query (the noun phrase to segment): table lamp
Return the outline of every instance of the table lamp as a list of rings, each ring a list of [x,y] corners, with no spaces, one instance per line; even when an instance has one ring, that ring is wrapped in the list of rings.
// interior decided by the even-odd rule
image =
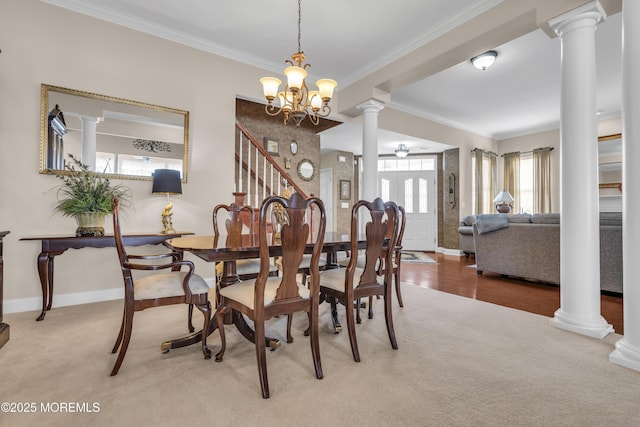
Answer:
[[[495,205],[496,210],[500,213],[509,213],[512,208],[512,203],[516,201],[509,192],[505,190],[502,190],[493,201]]]
[[[172,225],[172,215],[171,208],[173,206],[169,196],[172,194],[182,194],[180,172],[176,170],[168,169],[156,169],[153,174],[153,182],[152,193],[154,194],[158,193],[167,195],[167,204],[164,208],[162,214],[162,219],[163,227],[162,234],[168,234],[175,233],[175,230]]]

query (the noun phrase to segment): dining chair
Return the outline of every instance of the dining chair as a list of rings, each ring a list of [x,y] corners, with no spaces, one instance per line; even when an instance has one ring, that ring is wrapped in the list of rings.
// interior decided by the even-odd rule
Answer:
[[[391,302],[392,296],[391,288],[393,268],[381,268],[381,265],[392,265],[394,251],[385,249],[395,247],[398,235],[399,213],[397,205],[390,201],[385,203],[382,199],[377,198],[371,202],[360,200],[352,207],[350,236],[351,256],[346,268],[326,270],[320,274],[320,294],[333,305],[337,301],[345,306],[347,326],[353,357],[357,363],[360,359],[355,328],[356,319],[354,314],[359,308],[360,299],[379,295],[383,297],[386,326],[392,349],[398,348],[393,325]],[[365,233],[366,249],[362,252],[358,251],[358,236],[361,224]],[[370,307],[370,319],[373,313]]]
[[[260,273],[256,279],[243,281],[220,289],[220,303],[216,316],[221,336],[221,349],[216,355],[216,361],[222,361],[226,346],[223,317],[230,310],[236,310],[253,321],[255,330],[255,346],[259,377],[263,398],[269,398],[269,391],[266,362],[265,337],[265,321],[273,317],[302,311],[307,313],[310,324],[310,342],[316,377],[323,378],[320,356],[318,332],[319,286],[319,262],[325,234],[326,218],[324,206],[321,200],[316,197],[305,198],[295,192],[289,199],[278,196],[271,196],[265,199],[260,207],[258,235],[259,239]],[[286,211],[288,220],[282,227],[280,232],[282,268],[281,277],[269,277],[270,265],[270,241],[267,235],[271,231],[269,210],[279,203]],[[309,287],[298,281],[298,273],[307,242],[313,243],[310,273]],[[319,218],[314,227],[310,227],[309,218],[304,214],[310,205],[316,206],[319,213]]]
[[[402,247],[402,243],[406,222],[406,213],[404,207],[398,204],[398,211],[400,216],[399,221],[399,228],[395,245],[393,250],[392,263],[392,270],[396,296],[400,307],[404,307],[401,292],[400,275]],[[386,237],[391,238],[392,229],[388,227]],[[384,265],[384,261],[381,265],[381,274],[384,274],[385,263]],[[389,210],[387,215],[392,215],[393,211]],[[383,255],[382,259],[383,261],[387,258]],[[370,318],[372,315],[371,310],[370,312]]]
[[[219,204],[214,207],[212,216],[214,233],[216,236],[220,235],[219,222],[220,211],[223,211],[227,217],[224,222],[226,231],[226,246],[231,247],[253,246],[256,244],[255,233],[255,209],[249,205],[223,204]],[[259,260],[255,259],[235,260],[236,270],[239,280],[244,280],[256,278],[259,272],[260,266]],[[276,272],[275,266],[270,272]],[[243,220],[243,212],[245,217]],[[248,227],[248,235],[246,232]],[[248,225],[245,222],[247,219]],[[218,275],[222,272],[217,272]]]
[[[271,218],[272,230],[272,244],[281,245],[281,230],[283,226],[288,223],[288,216],[285,209],[276,204],[272,210]],[[310,276],[312,254],[303,254],[303,256],[298,269],[298,273],[301,277],[301,283],[306,285]],[[287,343],[293,343],[293,337],[291,332],[292,322],[292,315],[288,314],[286,330],[287,334]],[[320,271],[332,267],[327,265],[327,259],[326,254],[322,253],[320,257],[319,266]],[[311,224],[315,215],[312,204],[305,214],[309,216],[308,222]],[[278,270],[282,270],[282,261],[281,257],[274,257],[274,263]],[[286,190],[279,194],[281,197],[290,198],[293,192]],[[305,336],[309,336],[310,328],[305,329]]]
[[[214,233],[215,237],[220,235],[219,221],[221,221],[225,215],[227,217],[224,222],[226,231],[226,246],[233,247],[253,246],[256,244],[255,237],[255,212],[254,208],[248,205],[240,205],[233,203],[229,205],[225,204],[219,204],[214,207],[212,214],[212,220]],[[235,260],[235,270],[239,280],[255,279],[258,275],[260,270],[260,261],[257,259],[243,259],[241,260]],[[189,306],[188,325],[189,331],[193,332],[195,328],[192,323],[193,306]],[[216,278],[219,281],[222,272],[222,263],[216,263]],[[276,276],[278,272],[277,266],[271,265],[269,272],[270,276]],[[243,212],[248,221],[247,227],[243,218]],[[248,226],[248,234],[245,232]]]
[[[209,287],[202,277],[194,273],[195,267],[191,261],[183,260],[181,255],[176,252],[165,253],[154,255],[131,255],[126,252],[120,227],[118,198],[114,198],[112,202],[114,237],[115,243],[124,281],[124,311],[120,330],[115,344],[111,353],[119,352],[110,376],[117,374],[125,356],[131,337],[134,312],[153,307],[177,304],[185,304],[194,305],[203,313],[203,331],[208,330],[211,316],[211,307],[208,297]],[[207,334],[202,334],[202,350],[206,360],[212,356],[206,340]],[[134,278],[134,271],[156,272],[160,270],[171,270],[167,272],[146,274],[139,273]]]

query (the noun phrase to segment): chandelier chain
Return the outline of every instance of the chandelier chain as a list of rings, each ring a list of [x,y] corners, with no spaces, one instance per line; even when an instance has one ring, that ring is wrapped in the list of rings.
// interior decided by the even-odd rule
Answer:
[[[298,47],[298,52],[301,52],[301,0],[298,0]]]

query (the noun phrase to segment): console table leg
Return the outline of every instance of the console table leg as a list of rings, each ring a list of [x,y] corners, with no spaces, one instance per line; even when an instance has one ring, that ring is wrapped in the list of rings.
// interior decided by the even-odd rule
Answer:
[[[46,309],[51,311],[53,294],[54,274],[54,261],[53,256],[49,256],[48,259],[47,274],[48,272],[48,301]]]
[[[57,251],[53,252],[49,251],[42,251],[38,257],[38,271],[41,285],[42,295],[42,309],[41,314],[37,317],[36,321],[40,321],[44,320],[47,311],[52,308],[54,277],[54,257],[63,253],[65,251]]]
[[[42,252],[38,257],[38,271],[41,285],[42,297],[42,307],[41,314],[37,317],[36,321],[40,321],[44,320],[47,308],[48,290],[48,280],[49,258],[46,252]]]

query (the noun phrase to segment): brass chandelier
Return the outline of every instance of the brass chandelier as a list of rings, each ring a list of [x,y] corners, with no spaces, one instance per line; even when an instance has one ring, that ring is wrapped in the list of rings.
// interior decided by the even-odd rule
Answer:
[[[274,117],[282,112],[284,116],[284,123],[286,126],[291,118],[298,127],[307,115],[314,126],[319,124],[319,118],[329,116],[331,109],[328,104],[332,98],[337,82],[331,79],[321,79],[316,81],[317,90],[309,90],[305,80],[307,76],[306,68],[310,67],[310,64],[303,64],[305,56],[300,47],[301,0],[298,0],[298,51],[291,56],[292,60],[285,60],[290,66],[284,69],[284,73],[287,78],[287,83],[282,91],[278,91],[282,80],[272,77],[264,77],[259,80],[263,86],[264,95],[268,103],[265,107],[266,113]],[[277,96],[280,106],[273,104]]]

